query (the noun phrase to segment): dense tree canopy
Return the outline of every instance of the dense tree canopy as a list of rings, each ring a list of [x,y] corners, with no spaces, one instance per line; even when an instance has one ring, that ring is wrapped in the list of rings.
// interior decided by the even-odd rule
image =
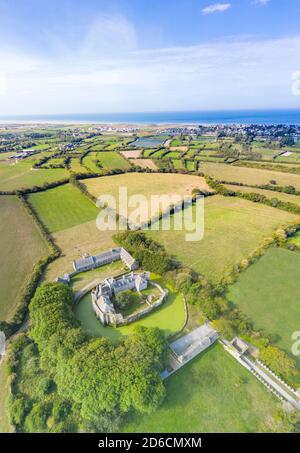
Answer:
[[[163,401],[165,390],[160,373],[167,363],[168,351],[164,335],[157,329],[149,329],[138,327],[132,335],[115,346],[110,340],[104,338],[88,339],[83,333],[72,313],[72,291],[67,285],[53,283],[46,283],[38,289],[30,307],[30,312],[33,325],[31,335],[38,347],[42,365],[53,377],[59,393],[79,406],[82,418],[92,423],[103,417],[106,421],[128,411],[133,410],[141,412],[149,412],[157,407]]]

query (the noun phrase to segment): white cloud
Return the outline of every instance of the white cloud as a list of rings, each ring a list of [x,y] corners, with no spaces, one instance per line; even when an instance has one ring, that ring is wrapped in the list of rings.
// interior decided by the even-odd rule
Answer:
[[[90,26],[85,36],[80,50],[83,56],[87,56],[96,55],[100,57],[105,54],[118,53],[121,51],[126,51],[135,49],[137,44],[136,32],[134,26],[123,16],[106,17],[98,16]]]
[[[166,48],[147,50],[124,50],[118,54],[106,54],[101,52],[95,57],[94,52],[87,52],[88,58],[83,58],[81,52],[64,60],[61,56],[45,61],[17,53],[0,51],[0,73],[7,75],[6,92],[0,98],[0,115],[42,113],[133,111],[206,109],[271,107],[282,106],[300,107],[299,99],[291,95],[291,76],[294,71],[300,70],[300,34],[299,36],[277,39],[256,39],[244,38],[212,43],[205,43],[193,46]]]
[[[270,0],[253,0],[252,4],[256,4],[264,6],[270,2]]]
[[[223,12],[231,8],[231,3],[215,3],[217,4],[212,4],[202,9],[202,12],[204,15],[211,14],[218,12]]]

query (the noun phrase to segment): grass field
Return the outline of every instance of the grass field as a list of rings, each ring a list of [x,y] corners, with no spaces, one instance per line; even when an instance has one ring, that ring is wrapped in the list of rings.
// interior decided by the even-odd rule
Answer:
[[[98,164],[98,152],[89,152],[82,160],[82,164],[88,168],[91,172],[98,173],[100,174],[101,173],[101,169]]]
[[[46,226],[50,232],[57,232],[88,221],[96,218],[99,211],[89,198],[82,194],[79,189],[70,184],[66,184],[46,191],[29,195],[28,199],[41,220]]]
[[[78,259],[85,253],[99,253],[115,246],[112,237],[115,231],[100,231],[97,229],[95,220],[93,220],[58,232],[53,234],[54,239],[62,251],[62,256],[50,264],[47,268],[45,278],[48,281],[53,281],[59,276],[64,275],[64,273],[73,271],[72,264],[73,260]]]
[[[184,264],[191,267],[196,271],[204,275],[212,281],[217,282],[229,274],[233,266],[238,263],[244,258],[278,227],[288,222],[298,218],[292,214],[260,204],[256,204],[246,200],[228,198],[216,195],[205,199],[204,222],[204,238],[197,242],[186,242],[185,237],[186,231],[148,231],[148,235],[165,246],[166,250]]]
[[[163,330],[166,336],[173,334],[181,330],[185,321],[185,313],[183,295],[176,293],[174,293],[170,287],[165,285],[158,277],[151,276],[151,279],[158,282],[163,287],[168,287],[169,293],[167,300],[158,308],[143,318],[127,326],[116,328],[107,326],[105,328],[96,317],[93,311],[91,303],[91,297],[89,293],[82,299],[76,307],[75,310],[76,317],[80,320],[86,332],[92,336],[104,336],[110,338],[112,341],[117,342],[123,337],[131,334],[135,326],[140,325],[148,327],[157,327]]]
[[[101,166],[105,169],[128,169],[130,166],[129,162],[122,157],[119,153],[111,151],[107,151],[103,152],[98,152],[97,154],[97,158]]]
[[[245,369],[223,350],[222,345],[216,344],[178,371],[166,381],[167,396],[161,407],[151,415],[141,415],[131,418],[119,431],[126,432],[202,433],[211,432],[258,432],[271,422],[275,410],[278,404],[274,397]]]
[[[178,194],[181,198],[185,195],[191,195],[193,189],[198,188],[208,190],[210,189],[203,178],[196,176],[173,174],[158,174],[136,173],[125,174],[88,179],[82,181],[86,186],[88,190],[93,196],[98,197],[102,194],[112,194],[118,201],[119,191],[119,187],[126,187],[128,191],[128,196],[142,194],[149,200],[151,195],[169,195]],[[150,218],[150,212],[143,212],[142,216],[142,220]],[[133,208],[129,208],[129,213],[132,212]]]
[[[148,168],[153,170],[157,170],[157,167],[155,163],[152,159],[131,159],[131,162],[135,165],[139,166],[142,168]]]
[[[64,169],[32,169],[32,162],[26,160],[15,164],[0,163],[0,190],[7,191],[23,188],[29,188],[35,186],[35,185],[40,186],[47,182],[48,183],[63,179],[68,177],[68,171]]]
[[[265,196],[269,199],[277,198],[280,201],[293,203],[300,206],[300,196],[287,194],[285,193],[262,189],[254,188],[250,187],[240,186],[225,184],[225,187],[229,189],[234,191],[238,191],[244,193],[252,193],[252,192],[260,194]]]
[[[179,159],[173,159],[172,162],[174,166],[175,169],[183,169],[185,168],[183,160]]]
[[[252,185],[261,185],[270,183],[270,180],[276,180],[278,185],[286,186],[293,185],[296,189],[300,190],[300,175],[275,171],[260,169],[241,167],[223,164],[216,164],[208,162],[203,162],[200,167],[200,170],[206,174],[216,179],[223,180],[229,182],[240,182]]]
[[[0,238],[1,250],[4,258],[0,264],[0,320],[7,320],[13,315],[20,299],[22,289],[29,278],[35,263],[40,259],[48,254],[48,249],[45,242],[37,228],[17,198],[12,196],[0,196],[0,203],[1,218],[0,229]]]
[[[268,334],[271,334],[276,344],[288,353],[291,353],[291,336],[293,332],[299,330],[300,310],[299,300],[300,288],[299,270],[300,268],[300,254],[283,249],[271,248],[266,254],[244,272],[240,276],[238,281],[231,287],[227,298],[241,308],[241,310],[253,320],[257,328],[262,329]],[[300,357],[293,356],[296,360],[300,369]]]

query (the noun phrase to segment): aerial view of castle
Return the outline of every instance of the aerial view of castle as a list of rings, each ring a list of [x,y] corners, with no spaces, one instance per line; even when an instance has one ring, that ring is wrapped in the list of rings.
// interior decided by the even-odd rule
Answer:
[[[0,441],[11,449],[53,448],[81,450],[112,448],[129,452],[142,448],[214,448],[221,433],[222,448],[256,448],[266,441],[268,448],[298,449],[296,435],[300,430],[300,0],[150,0],[0,0],[0,327]]]

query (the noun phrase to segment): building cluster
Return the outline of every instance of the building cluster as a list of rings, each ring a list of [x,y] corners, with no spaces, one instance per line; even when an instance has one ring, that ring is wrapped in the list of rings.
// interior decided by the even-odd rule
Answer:
[[[24,150],[17,153],[10,157],[11,160],[15,159],[18,160],[22,160],[31,156],[37,153],[37,151],[33,150]]]
[[[123,323],[124,319],[121,313],[117,313],[113,303],[112,298],[121,292],[128,290],[132,290],[140,292],[147,288],[150,274],[147,272],[137,274],[131,273],[118,278],[109,277],[103,283],[97,286],[92,292],[92,306],[97,317],[103,325],[115,325]]]

